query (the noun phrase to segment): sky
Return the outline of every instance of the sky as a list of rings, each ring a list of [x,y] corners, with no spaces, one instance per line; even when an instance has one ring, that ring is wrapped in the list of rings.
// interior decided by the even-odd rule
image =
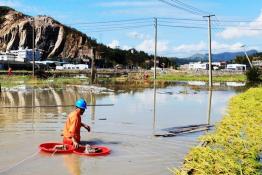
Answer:
[[[133,48],[144,51],[151,54],[154,53],[154,16],[158,21],[157,30],[158,28],[158,55],[172,57],[186,57],[198,53],[208,53],[208,24],[206,19],[202,15],[215,14],[211,19],[212,33],[212,52],[215,53],[241,51],[245,49],[241,46],[245,45],[246,50],[255,49],[262,52],[262,0],[179,0],[198,9],[202,13],[191,13],[182,9],[170,5],[159,0],[54,0],[1,0],[0,5],[4,5],[9,6],[30,16],[43,15],[47,15],[52,17],[62,23],[75,28],[102,43],[114,48],[119,47],[122,49],[128,49]],[[164,0],[173,4],[178,5],[174,0]]]

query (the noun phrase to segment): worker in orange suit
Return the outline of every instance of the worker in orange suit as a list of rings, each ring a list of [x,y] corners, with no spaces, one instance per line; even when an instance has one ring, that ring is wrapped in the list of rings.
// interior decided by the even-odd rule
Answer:
[[[66,144],[72,145],[76,148],[78,148],[80,143],[80,131],[81,127],[84,127],[89,133],[90,131],[90,126],[87,125],[81,122],[81,114],[82,116],[85,111],[86,107],[86,102],[84,99],[80,99],[76,101],[75,106],[76,107],[74,111],[69,114],[66,121],[63,132],[63,143]]]
[[[10,66],[8,69],[8,76],[11,76],[12,74],[12,68]]]

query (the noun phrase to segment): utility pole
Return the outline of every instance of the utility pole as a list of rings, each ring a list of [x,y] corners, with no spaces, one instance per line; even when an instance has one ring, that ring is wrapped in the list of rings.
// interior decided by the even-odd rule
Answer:
[[[91,84],[93,84],[95,76],[94,67],[94,62],[96,55],[95,47],[92,47],[92,51],[93,53],[91,63]]]
[[[157,18],[154,18],[154,22],[155,32],[155,47],[154,62],[154,80],[156,80],[156,65],[157,51]]]
[[[250,60],[248,55],[247,55],[245,47],[247,45],[243,45],[240,47],[244,48],[244,52],[247,59],[251,68],[253,68],[253,66]]]
[[[32,40],[32,44],[33,58],[33,65],[32,67],[33,71],[32,69],[33,73],[33,77],[35,77],[35,22],[33,17],[32,20],[32,25],[33,31],[32,38],[33,36]]]
[[[212,88],[212,55],[211,46],[212,48],[211,41],[212,41],[211,36],[211,17],[216,16],[214,15],[207,15],[209,16],[204,16],[202,17],[207,17],[208,19],[208,37],[209,53],[209,88]]]

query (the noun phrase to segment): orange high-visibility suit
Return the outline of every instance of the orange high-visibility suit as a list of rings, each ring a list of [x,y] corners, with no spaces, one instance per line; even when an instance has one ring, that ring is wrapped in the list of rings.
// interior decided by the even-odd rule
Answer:
[[[74,111],[69,114],[66,122],[64,127],[63,134],[64,138],[63,139],[64,144],[68,144],[73,145],[72,138],[73,137],[79,144],[80,140],[80,135],[81,121],[81,117],[79,113],[76,112],[78,111]]]

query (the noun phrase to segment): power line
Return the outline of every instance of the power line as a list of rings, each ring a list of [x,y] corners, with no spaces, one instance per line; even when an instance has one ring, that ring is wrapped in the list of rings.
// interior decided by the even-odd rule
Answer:
[[[206,27],[191,26],[177,25],[168,25],[160,24],[159,26],[167,27],[178,28],[182,28],[195,29],[206,29]]]
[[[94,28],[98,29],[99,28],[104,29],[102,28],[106,29],[120,27],[133,26],[148,25],[153,25],[153,23],[151,22],[145,22],[141,23],[130,23],[118,25],[111,24],[101,25],[84,26],[82,26],[77,27],[78,29],[85,28]]]
[[[131,19],[126,19],[118,20],[104,21],[88,22],[74,23],[68,24],[66,25],[71,25],[86,24],[96,24],[111,23],[122,23],[134,21],[139,21],[148,20],[152,20],[152,18],[135,18]]]
[[[178,21],[176,20],[181,21],[202,21],[207,22],[207,20],[203,19],[188,18],[181,18],[167,17],[159,17],[158,19],[162,20],[161,19],[169,20],[173,20]]]
[[[136,28],[151,27],[153,26],[151,25],[142,25],[138,26],[136,25],[134,26],[129,26],[123,27],[119,27],[108,29],[105,28],[104,30],[96,30],[82,29],[83,31],[90,32],[104,32],[111,31],[122,30],[126,30]]]
[[[192,26],[202,27],[206,27],[206,23],[196,23],[192,22],[194,23],[188,21],[184,22],[185,21],[171,21],[159,20],[159,24],[168,25],[187,25],[191,26],[194,25]]]
[[[185,3],[178,0],[170,0],[177,3],[190,9],[194,11],[198,11],[200,13],[205,14],[209,14],[211,13],[202,10],[191,5]]]
[[[178,9],[189,12],[190,13],[196,15],[201,16],[201,13],[188,9],[184,7],[182,7],[173,3],[170,2],[166,0],[158,0],[169,5]]]
[[[196,29],[206,29],[206,27],[197,26],[193,26],[179,25],[172,25],[160,24],[159,26],[169,27],[176,28],[181,28]],[[257,31],[262,31],[262,28],[247,28],[241,27],[238,29],[242,30]],[[226,27],[213,27],[210,29],[226,29]]]

